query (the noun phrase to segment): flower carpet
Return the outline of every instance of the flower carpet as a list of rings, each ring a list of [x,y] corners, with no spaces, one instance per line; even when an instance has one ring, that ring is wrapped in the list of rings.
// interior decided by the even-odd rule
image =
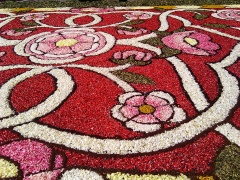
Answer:
[[[239,106],[240,48],[240,9],[231,6],[221,7],[213,6],[198,7],[190,6],[188,7],[153,7],[77,8],[35,9],[25,8],[0,10],[0,179],[49,180],[61,179],[66,180],[91,179],[130,180],[150,179],[169,180],[240,180],[240,110]]]

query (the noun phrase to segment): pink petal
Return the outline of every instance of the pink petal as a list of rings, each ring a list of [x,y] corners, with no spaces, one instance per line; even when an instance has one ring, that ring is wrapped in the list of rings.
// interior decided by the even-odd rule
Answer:
[[[47,170],[51,167],[49,163],[51,158],[52,150],[42,143],[30,140],[23,140],[21,141],[13,142],[9,144],[1,146],[0,147],[0,155],[8,157],[17,162],[20,164],[20,168],[24,171],[24,175],[31,173],[36,173],[40,171]]]
[[[169,120],[169,119],[172,115],[173,114],[173,110],[171,106],[167,105],[168,106],[161,106],[157,107],[154,113],[155,118],[156,117],[161,121],[165,121]]]
[[[135,57],[136,60],[141,60],[145,57],[145,53],[142,52],[138,52]]]
[[[63,47],[57,47],[57,48],[52,50],[47,53],[50,54],[59,55],[70,54],[74,52],[69,48],[71,47],[65,46]]]
[[[142,96],[134,96],[130,98],[126,101],[127,106],[128,105],[133,106],[139,106],[144,104],[144,98],[146,97]]]
[[[63,167],[63,163],[64,161],[62,155],[59,154],[55,156],[54,167],[54,169],[58,169]]]
[[[74,52],[86,51],[90,49],[91,49],[93,44],[91,43],[87,43],[89,42],[85,43],[78,43],[72,46],[71,47]]]
[[[13,30],[7,30],[3,32],[2,33],[2,34],[11,35],[12,35],[16,32]]]
[[[199,43],[196,47],[197,48],[203,49],[208,51],[209,50],[216,50],[220,48],[218,44],[210,42],[211,41],[207,41]]]
[[[65,33],[67,34],[62,34],[63,37],[67,39],[74,39],[78,37],[79,35],[79,33]]]
[[[203,55],[207,56],[210,54],[205,51],[201,49],[197,49],[197,48],[192,47],[190,48],[185,48],[181,50],[185,53],[199,55]]]
[[[57,170],[50,171],[44,172],[43,172],[36,174],[25,177],[23,180],[56,180],[58,176],[63,170],[61,169]]]
[[[131,51],[127,51],[123,52],[123,59],[125,59],[132,55],[136,55],[138,52],[139,51],[132,50]]]
[[[147,53],[145,57],[144,56],[143,61],[147,61],[151,59],[152,58],[152,54],[151,53]]]
[[[208,41],[212,39],[208,36],[208,35],[196,32],[194,32],[190,34],[189,37],[190,38],[192,38],[198,40],[200,42],[204,41]]]
[[[162,38],[163,43],[170,47],[174,49],[178,49],[181,50],[185,48],[192,48],[192,46],[188,45],[185,41],[184,43],[184,38],[189,36],[192,32],[193,31],[185,31],[187,32],[175,33],[166,37]]]
[[[60,40],[64,39],[61,35],[57,34],[53,36],[48,36],[43,40],[40,42],[47,43],[51,42],[55,43]]]
[[[130,119],[135,116],[139,114],[138,108],[137,107],[129,106],[123,106],[120,110],[120,111],[123,115],[124,116],[129,119]]]
[[[138,115],[138,116],[133,118],[132,120],[136,122],[147,124],[152,123],[158,123],[159,121],[151,114],[142,114]]]
[[[151,18],[151,15],[149,14],[143,13],[145,14],[143,14],[138,18],[141,19],[147,19]]]
[[[92,43],[92,45],[94,41],[94,37],[90,37],[85,35],[80,35],[79,37],[79,35],[75,38],[78,42],[85,43]]]
[[[169,103],[167,101],[161,98],[155,96],[149,95],[148,95],[145,100],[145,103],[154,107],[163,106],[163,105],[167,105]]]
[[[57,48],[55,43],[51,42],[49,42],[43,43],[42,42],[38,43],[38,45],[37,50],[41,51],[45,53],[46,53],[52,50],[53,49]]]
[[[114,56],[115,59],[121,59],[122,53],[120,52],[115,52],[113,56]]]

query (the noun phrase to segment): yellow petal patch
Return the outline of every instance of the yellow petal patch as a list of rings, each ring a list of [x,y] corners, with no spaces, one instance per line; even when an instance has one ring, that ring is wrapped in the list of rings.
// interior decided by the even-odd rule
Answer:
[[[56,44],[56,46],[61,47],[67,46],[71,46],[75,45],[78,41],[74,39],[62,39],[64,40],[59,40]]]
[[[188,38],[184,38],[185,42],[186,42],[192,46],[196,46],[198,43],[199,42],[195,39],[187,37]]]
[[[0,158],[0,179],[5,178],[13,178],[18,176],[18,167],[14,164],[4,159]]]
[[[142,105],[139,107],[139,111],[145,114],[150,114],[154,112],[155,110],[155,108],[150,105]]]
[[[119,172],[115,173],[107,174],[107,178],[111,180],[189,180],[191,179],[186,176],[182,174],[178,175],[180,176],[163,175],[153,175],[149,174],[139,175],[132,175]]]

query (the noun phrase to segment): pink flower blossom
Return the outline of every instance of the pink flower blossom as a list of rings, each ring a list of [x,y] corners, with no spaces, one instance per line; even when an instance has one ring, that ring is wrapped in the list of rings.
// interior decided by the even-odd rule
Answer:
[[[2,33],[2,34],[10,36],[21,36],[26,35],[32,32],[31,30],[21,31],[19,31],[19,32],[13,29],[9,30],[7,30],[3,32]]]
[[[12,143],[5,145],[0,146],[0,156],[6,157],[11,159],[19,164],[24,176],[37,173],[41,171],[48,171],[53,169],[62,168],[63,166],[63,157],[60,155],[53,156],[53,153],[51,149],[47,146],[42,143],[36,141],[30,140],[22,140],[20,141],[12,142]],[[54,156],[55,160],[55,164],[50,164],[51,160]]]
[[[206,55],[204,56],[212,55],[216,54],[216,49],[217,51],[220,47],[218,44],[211,42],[211,38],[207,35],[193,31],[188,31],[184,32],[181,32],[175,33],[166,37],[162,38],[162,42],[166,45],[174,49],[176,49],[180,50],[185,53],[197,55]]]
[[[135,60],[140,61],[148,61],[152,58],[152,54],[150,53],[146,53],[134,50],[130,50],[132,51],[119,52],[115,52],[114,54],[114,58],[117,59],[126,59],[131,56],[133,55],[135,56]]]
[[[26,43],[25,48],[26,55],[31,55],[31,60],[37,63],[42,63],[46,64],[55,63],[71,62],[82,59],[85,56],[97,55],[109,49],[114,45],[115,41],[114,37],[105,33],[85,30],[79,29],[69,29],[65,30],[58,30],[52,33],[47,33],[49,34],[44,33]],[[105,38],[108,37],[108,39]]]
[[[139,29],[135,31],[134,32],[120,29],[117,31],[119,34],[132,35],[133,36],[140,35],[148,32],[147,31],[147,30],[142,28],[140,29]]]
[[[122,95],[118,98],[120,104],[113,107],[112,110],[112,116],[117,119],[125,123],[127,127],[135,131],[140,131],[148,133],[149,132],[153,132],[161,129],[162,124],[169,121],[172,122],[179,122],[185,119],[186,116],[184,111],[180,108],[176,107],[174,104],[174,100],[170,94],[160,91],[153,91],[152,93],[146,94],[138,92],[129,92]]]
[[[79,8],[81,9],[74,8],[70,10],[70,11],[74,13],[85,12],[98,12],[102,13],[105,12],[109,12],[114,11],[114,8],[100,8],[90,7],[88,8]]]
[[[27,14],[20,19],[20,20],[25,21],[36,20],[34,21],[38,20],[42,20],[46,18],[47,17],[49,16],[42,13],[29,13],[31,14]]]
[[[148,19],[152,17],[152,14],[140,12],[135,11],[137,12],[133,12],[129,14],[125,14],[124,17],[128,18],[127,19],[133,20],[144,19],[142,20]]]
[[[240,21],[240,10],[230,9],[226,9],[228,10],[219,10],[215,13],[212,14],[213,17],[221,19],[229,20],[233,20]]]
[[[36,174],[32,174],[28,176],[24,177],[24,179],[22,180],[56,180],[60,173],[63,172],[63,169],[59,169],[55,170],[42,172]]]

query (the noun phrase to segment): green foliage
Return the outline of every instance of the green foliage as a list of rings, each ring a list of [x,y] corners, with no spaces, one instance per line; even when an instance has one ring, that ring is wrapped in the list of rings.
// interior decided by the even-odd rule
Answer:
[[[218,156],[215,162],[215,168],[216,174],[220,180],[239,180],[240,178],[240,149],[238,146],[234,145],[228,145],[230,146],[226,146]]]
[[[200,14],[196,13],[193,17],[198,20],[202,20],[208,17],[208,15],[204,14]]]
[[[231,26],[223,24],[211,23],[206,23],[202,25],[207,26],[213,28],[228,28]]]
[[[38,26],[39,24],[33,21],[22,21],[21,24],[25,26]]]
[[[122,71],[116,71],[112,72],[113,74],[122,80],[129,83],[142,84],[148,84],[153,85],[154,83],[151,79],[141,74],[134,73],[130,72]]]

